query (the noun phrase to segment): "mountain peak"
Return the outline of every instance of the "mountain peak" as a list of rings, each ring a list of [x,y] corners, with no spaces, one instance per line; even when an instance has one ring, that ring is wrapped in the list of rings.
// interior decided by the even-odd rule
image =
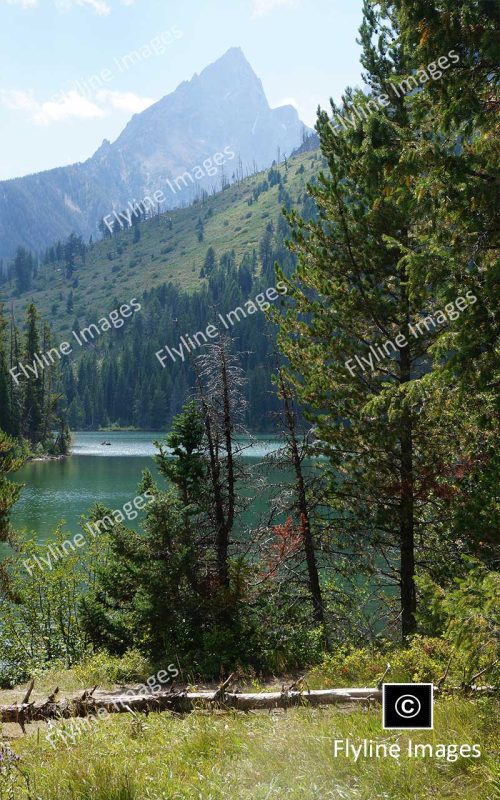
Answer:
[[[230,85],[235,88],[239,85],[246,90],[251,83],[256,91],[264,96],[264,92],[262,84],[246,58],[241,47],[232,47],[221,56],[214,62],[206,67],[197,77],[204,87],[210,84],[215,84],[216,88],[220,85],[220,91],[227,90]]]
[[[245,61],[247,64],[248,62],[246,58],[240,45],[231,47],[221,56],[213,63],[217,63],[217,61],[230,60],[240,60]]]
[[[262,85],[240,47],[232,47],[190,80],[180,84],[177,89],[132,118],[114,143],[105,140],[93,156],[84,163],[70,166],[0,184],[0,256],[13,254],[18,243],[37,250],[75,231],[85,236],[95,235],[98,221],[114,210],[126,208],[131,199],[143,198],[161,190],[165,197],[165,205],[170,208],[192,201],[203,189],[210,191],[220,185],[222,171],[213,166],[213,159],[229,152],[228,162],[237,157],[244,170],[269,167],[278,152],[290,154],[301,142],[303,127],[295,109],[289,106],[271,110]],[[13,226],[10,208],[23,208],[19,227]],[[231,176],[234,167],[229,162],[224,175]]]

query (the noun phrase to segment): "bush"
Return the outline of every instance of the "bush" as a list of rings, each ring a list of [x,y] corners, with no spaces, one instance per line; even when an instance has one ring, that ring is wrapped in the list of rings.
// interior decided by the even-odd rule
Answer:
[[[322,626],[311,627],[311,614],[309,605],[302,603],[294,604],[289,600],[268,594],[263,594],[256,605],[251,610],[247,608],[244,617],[244,629],[241,641],[245,643],[245,652],[240,641],[240,653],[245,662],[244,666],[251,667],[266,674],[281,674],[318,664],[324,656],[325,638]]]
[[[68,551],[66,556],[50,562],[50,569],[40,568],[41,558],[47,558],[46,546],[27,536],[16,540],[14,554],[9,561],[9,582],[12,593],[8,596],[0,593],[0,659],[3,665],[2,670],[7,681],[18,681],[57,665],[68,669],[87,653],[87,642],[78,625],[78,592],[82,583],[88,576],[92,568],[93,551],[90,546],[75,552]],[[56,549],[68,539],[61,526],[54,532],[52,543]]]
[[[421,603],[419,618],[419,625],[441,630],[443,637],[453,649],[453,670],[459,683],[467,687],[481,677],[482,682],[496,684],[500,677],[498,647],[500,630],[498,610],[498,598],[500,591],[500,573],[489,570],[481,563],[473,559],[464,559],[465,575],[455,579],[453,587],[445,590],[428,578],[419,578],[419,591],[425,602]]]
[[[17,685],[27,681],[29,676],[29,671],[27,667],[20,662],[16,663],[9,663],[9,664],[0,662],[0,689],[12,689]]]
[[[451,645],[442,638],[423,637],[418,635],[413,638],[409,647],[405,649],[388,645],[377,648],[352,649],[347,647],[339,648],[333,653],[326,656],[320,665],[312,669],[308,679],[311,686],[328,686],[333,688],[363,686],[374,687],[383,675],[388,663],[392,666],[386,680],[392,682],[431,682],[436,683],[445,672],[451,653]]]
[[[81,685],[88,687],[98,684],[102,686],[109,684],[138,682],[146,680],[154,671],[149,662],[139,651],[131,649],[126,651],[123,656],[117,657],[104,652],[100,652],[85,659],[74,667],[74,672]]]

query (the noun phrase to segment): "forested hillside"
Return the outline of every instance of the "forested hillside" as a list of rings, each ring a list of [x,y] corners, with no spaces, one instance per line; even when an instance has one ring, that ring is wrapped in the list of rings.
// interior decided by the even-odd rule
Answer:
[[[12,308],[15,322],[23,319],[25,305],[34,302],[43,321],[50,324],[53,345],[71,340],[72,331],[78,332],[136,297],[143,310],[105,335],[87,336],[88,341],[55,365],[66,400],[65,416],[73,429],[114,425],[154,429],[165,428],[181,407],[194,380],[188,364],[169,358],[164,369],[154,354],[166,345],[178,349],[180,336],[188,336],[214,322],[224,329],[217,315],[226,315],[276,284],[274,265],[278,260],[289,273],[295,261],[285,243],[290,230],[281,209],[296,209],[309,220],[314,215],[314,204],[305,188],[321,166],[321,155],[317,149],[292,158],[256,176],[242,180],[189,207],[164,214],[132,217],[132,225],[115,221],[113,235],[102,224],[103,240],[88,244],[76,235],[49,248],[38,260],[20,248],[1,287]],[[268,412],[277,408],[269,377],[274,346],[272,328],[259,307],[258,312],[239,318],[232,329],[248,380],[247,425],[255,430],[266,430],[273,424]]]

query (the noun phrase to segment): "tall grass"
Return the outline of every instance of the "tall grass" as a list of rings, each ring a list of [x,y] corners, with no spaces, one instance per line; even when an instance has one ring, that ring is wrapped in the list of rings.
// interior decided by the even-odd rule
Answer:
[[[434,731],[410,732],[414,742],[481,744],[481,759],[460,759],[453,763],[437,759],[409,759],[406,754],[407,735],[397,731],[382,731],[380,707],[361,710],[300,708],[277,714],[195,713],[182,717],[156,713],[147,717],[113,716],[86,729],[69,748],[61,740],[53,750],[42,736],[29,736],[15,743],[15,749],[22,757],[20,764],[31,780],[32,796],[19,784],[14,800],[168,800],[306,800],[335,798],[353,800],[423,800],[435,796],[443,799],[490,800],[498,796],[499,785],[494,756],[497,705],[492,699],[475,701],[454,697],[437,700]],[[403,753],[401,759],[350,759],[333,756],[333,738],[399,742]]]

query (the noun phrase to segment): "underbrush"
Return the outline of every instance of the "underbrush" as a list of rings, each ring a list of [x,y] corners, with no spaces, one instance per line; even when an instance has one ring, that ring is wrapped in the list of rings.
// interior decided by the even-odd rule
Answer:
[[[388,682],[431,682],[435,684],[447,673],[446,685],[460,686],[464,681],[470,664],[466,654],[454,649],[452,644],[443,638],[415,635],[406,650],[391,643],[381,644],[377,646],[361,648],[338,647],[332,652],[324,656],[321,664],[312,668],[308,676],[308,682],[311,688],[328,687],[374,687],[382,677],[389,664],[391,668],[384,679]],[[485,658],[485,665],[491,663]]]
[[[97,685],[101,688],[108,689],[118,684],[123,684],[146,681],[149,676],[155,674],[155,670],[148,660],[138,650],[130,650],[120,657],[116,657],[103,652],[88,656],[70,669],[55,665],[50,670],[34,669],[30,674],[35,681],[35,694],[51,693],[57,685],[62,692],[73,692]]]
[[[446,674],[445,687],[462,685],[470,671],[470,660],[467,653],[456,649],[444,638],[415,635],[407,648],[388,642],[362,648],[339,646],[320,658],[314,652],[314,660],[320,662],[305,671],[307,687],[312,688],[375,687],[390,665],[385,678],[386,682],[431,682],[435,684]],[[101,688],[107,689],[116,685],[144,682],[161,669],[166,669],[167,664],[155,665],[137,650],[131,649],[121,656],[113,656],[102,651],[86,658],[69,670],[55,667],[48,671],[36,670],[31,674],[35,679],[36,693],[51,692],[57,684],[62,691],[72,692],[97,685]],[[271,675],[257,676],[254,670],[240,670],[240,684],[256,691],[278,680]],[[187,673],[180,676],[178,682],[196,685],[203,678],[199,674]],[[487,670],[481,677],[483,683],[493,683],[497,677],[496,667],[491,670]],[[491,653],[484,649],[484,655],[477,660],[481,668],[491,663]]]
[[[478,759],[409,758],[406,751],[408,735],[400,731],[383,731],[380,707],[298,708],[276,713],[197,712],[181,717],[167,713],[144,715],[116,714],[69,731],[71,721],[61,721],[19,739],[0,758],[0,800],[268,800],[313,800],[423,800],[435,795],[446,800],[491,800],[498,796],[499,776],[494,759],[498,722],[498,704],[495,699],[443,695],[436,698],[434,731],[410,731],[414,743],[480,744],[482,756]],[[406,650],[388,644],[375,648],[338,648],[310,670],[305,680],[308,687],[375,686],[390,662],[392,668],[386,681],[436,682],[449,666],[448,684],[459,684],[465,656],[455,656],[450,643],[441,638],[416,636]],[[138,651],[129,651],[119,659],[102,653],[89,657],[71,670],[46,672],[37,676],[37,692],[52,691],[56,684],[68,692],[97,684],[104,687],[120,683],[142,682],[156,670]],[[347,739],[358,745],[364,739],[401,745],[401,758],[351,759],[333,755],[333,739]],[[50,729],[53,746],[45,738]],[[253,690],[261,688],[255,679]]]
[[[459,650],[450,642],[440,637],[415,635],[406,649],[392,643],[381,644],[376,647],[353,648],[340,647],[325,656],[320,664],[312,668],[308,675],[308,683],[311,688],[353,686],[375,686],[390,665],[385,681],[392,683],[432,683],[437,684],[440,679],[446,677],[443,686],[458,686],[467,685],[471,676],[471,661],[468,651]],[[494,659],[494,647],[483,648],[477,657],[477,672],[482,672],[481,679],[482,683],[496,684],[498,673]]]

